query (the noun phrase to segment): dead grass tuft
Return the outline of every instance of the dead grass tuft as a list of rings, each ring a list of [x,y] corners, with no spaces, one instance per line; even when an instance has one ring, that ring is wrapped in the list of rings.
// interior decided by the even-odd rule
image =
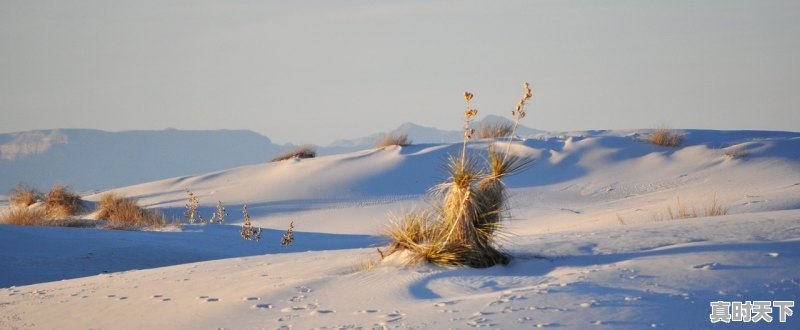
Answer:
[[[150,210],[142,208],[138,205],[138,201],[134,198],[126,198],[113,193],[109,193],[102,196],[98,204],[97,209],[98,213],[97,218],[107,221],[105,227],[109,229],[126,230],[130,230],[144,228],[159,228],[167,225],[167,218],[158,210]]]
[[[84,204],[79,195],[69,190],[66,185],[57,184],[53,186],[46,196],[45,201],[45,206],[44,210],[46,218],[52,220],[60,220],[67,219],[84,211]]]
[[[514,123],[509,121],[500,121],[496,122],[484,122],[478,127],[477,132],[477,139],[490,139],[503,138],[508,137],[512,135],[514,130]]]
[[[39,226],[44,225],[45,219],[45,214],[43,208],[29,208],[26,206],[14,206],[3,212],[0,221],[5,224],[23,226]]]
[[[719,216],[728,214],[728,208],[722,205],[716,197],[702,209],[702,213],[697,213],[697,208],[693,206],[692,207],[688,207],[682,203],[680,197],[676,197],[676,205],[667,207],[666,213],[666,217],[663,215],[657,215],[653,218],[658,221],[665,220],[675,220],[695,218],[699,217],[702,214],[703,217]]]
[[[18,184],[9,191],[9,202],[10,206],[15,207],[26,207],[31,205],[39,201],[43,200],[43,196],[36,188],[27,186],[22,184]]]
[[[316,157],[317,150],[315,146],[309,145],[301,145],[303,146],[298,146],[272,159],[271,162],[275,162],[280,161],[291,159],[299,159],[312,158]]]
[[[654,130],[651,134],[650,139],[650,143],[661,146],[672,147],[676,147],[680,146],[682,142],[682,138],[680,134],[676,131],[665,127],[661,127]]]
[[[372,269],[377,266],[381,262],[375,258],[369,257],[359,256],[356,260],[355,264],[352,267],[353,272],[361,272],[368,271]]]
[[[411,144],[412,140],[409,138],[408,133],[402,132],[391,132],[386,134],[380,138],[377,142],[375,146],[377,148],[392,146],[406,146]]]
[[[730,159],[734,159],[741,158],[748,156],[748,152],[742,149],[738,148],[733,148],[735,149],[730,149],[724,152],[723,156],[726,158]]]

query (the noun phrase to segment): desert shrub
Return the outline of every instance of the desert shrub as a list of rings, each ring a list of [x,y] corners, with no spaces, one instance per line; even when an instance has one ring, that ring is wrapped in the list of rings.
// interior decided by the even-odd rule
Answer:
[[[19,206],[26,207],[31,205],[39,201],[43,200],[43,196],[36,188],[27,186],[22,184],[18,184],[9,191],[9,202],[10,206],[15,207]]]
[[[260,240],[261,234],[261,228],[259,228],[252,226],[251,219],[249,213],[247,209],[247,204],[244,203],[242,213],[243,213],[244,221],[241,228],[240,236],[247,240],[253,240],[257,241]]]
[[[9,208],[6,212],[0,213],[0,223],[12,225],[29,226],[41,226],[64,227],[94,227],[97,223],[92,220],[71,218],[50,220],[46,219],[44,209],[40,207],[29,207],[17,206]]]
[[[380,148],[385,147],[397,145],[398,146],[406,146],[411,144],[412,142],[407,133],[403,132],[390,132],[390,133],[383,135],[377,142],[375,146],[376,148]]]
[[[487,165],[482,167],[477,158],[467,155],[466,144],[476,131],[470,127],[470,122],[477,114],[477,110],[469,106],[474,94],[465,93],[466,109],[464,113],[464,139],[460,156],[451,156],[448,161],[449,180],[434,187],[432,195],[435,207],[430,210],[410,212],[392,220],[385,233],[390,239],[389,254],[401,251],[407,251],[406,263],[412,263],[425,261],[437,264],[450,265],[464,265],[474,267],[488,267],[498,264],[507,264],[510,257],[498,248],[496,241],[499,233],[502,229],[501,223],[507,210],[507,193],[503,178],[523,168],[528,161],[510,154],[511,138],[506,149],[503,153],[492,144],[488,149]],[[514,128],[525,115],[525,105],[532,95],[529,86],[525,82],[524,87],[525,91],[516,108],[512,113],[515,119]],[[509,136],[513,136],[513,130]]]
[[[150,210],[142,208],[138,204],[138,200],[134,198],[127,198],[113,193],[109,193],[102,196],[97,206],[97,218],[103,220],[107,220],[106,228],[111,229],[129,230],[143,228],[157,228],[165,226],[167,222],[166,216],[158,210]]]
[[[59,219],[66,219],[78,214],[84,210],[84,204],[79,195],[69,190],[66,185],[59,185],[57,184],[52,187],[50,191],[46,194],[44,207],[45,217],[52,220]]]
[[[272,159],[271,162],[275,162],[280,161],[291,159],[299,159],[312,158],[316,157],[317,150],[315,146],[309,145],[301,145],[303,146],[298,146]]]
[[[672,147],[678,147],[682,142],[682,138],[680,134],[676,131],[665,127],[661,127],[656,129],[651,133],[650,138],[650,143],[661,146]]]
[[[484,122],[477,128],[476,137],[479,139],[490,139],[503,138],[511,136],[514,131],[514,122],[496,121],[498,122]]]
[[[28,226],[37,226],[44,225],[45,221],[45,214],[43,208],[29,208],[26,206],[14,206],[2,213],[0,213],[0,221],[5,224],[11,225]]]

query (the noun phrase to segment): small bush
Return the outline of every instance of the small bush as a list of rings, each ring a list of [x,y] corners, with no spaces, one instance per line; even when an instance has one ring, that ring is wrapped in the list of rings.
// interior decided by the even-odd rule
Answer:
[[[412,142],[407,133],[403,132],[392,132],[387,134],[386,134],[378,140],[375,146],[377,148],[392,146],[406,146],[411,144]]]
[[[143,228],[157,228],[164,227],[167,223],[166,217],[159,210],[148,210],[139,206],[137,200],[133,198],[127,198],[111,193],[102,196],[97,207],[98,214],[96,218],[107,221],[106,228],[113,229],[127,230]]]
[[[15,207],[26,207],[31,205],[39,201],[43,200],[42,194],[35,188],[26,186],[22,184],[18,184],[13,188],[9,192],[9,202],[10,206]]]
[[[478,139],[492,139],[509,137],[513,133],[514,129],[514,122],[503,122],[499,121],[497,122],[483,122],[478,128],[476,133]]]
[[[302,145],[304,146],[299,146],[292,149],[272,159],[271,162],[274,162],[297,158],[298,159],[312,158],[316,157],[317,152],[316,147],[309,145]]]
[[[682,142],[682,138],[680,134],[674,130],[665,127],[661,127],[653,131],[650,137],[650,143],[661,146],[672,147],[678,147]]]
[[[0,221],[5,224],[23,226],[37,226],[44,225],[45,219],[45,214],[43,208],[29,208],[26,206],[14,206],[2,213],[2,217],[0,217]]]
[[[66,185],[54,185],[45,197],[45,218],[52,220],[60,220],[67,219],[84,211],[84,204],[79,195],[70,191]]]

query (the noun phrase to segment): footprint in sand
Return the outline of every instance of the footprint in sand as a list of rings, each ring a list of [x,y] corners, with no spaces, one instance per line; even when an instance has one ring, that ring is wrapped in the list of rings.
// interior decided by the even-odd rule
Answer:
[[[200,296],[196,299],[203,301],[204,302],[218,302],[222,300],[221,298],[214,298],[207,296]]]
[[[381,310],[375,309],[364,309],[366,310],[361,310],[357,311],[357,314],[370,314],[379,312]]]
[[[309,313],[309,315],[326,314],[331,314],[336,312],[333,310],[321,309],[317,309],[319,310],[314,310]]]
[[[405,314],[398,311],[394,311],[383,316],[388,319],[385,321],[387,322],[393,322],[401,320],[405,315]]]
[[[257,309],[272,309],[273,307],[273,305],[271,304],[257,304],[252,306],[254,307],[252,308]]]

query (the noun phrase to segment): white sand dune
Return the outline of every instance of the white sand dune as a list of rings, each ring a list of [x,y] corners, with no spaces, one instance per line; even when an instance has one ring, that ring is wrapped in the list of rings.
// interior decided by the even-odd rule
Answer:
[[[379,234],[390,213],[425,205],[425,191],[444,177],[443,160],[462,146],[436,144],[386,148],[317,158],[247,166],[203,175],[173,178],[113,190],[139,199],[144,206],[162,208],[173,215],[182,213],[188,187],[199,196],[202,213],[209,215],[218,199],[228,207],[231,225],[187,225],[174,232],[122,232],[87,229],[0,226],[0,288],[0,328],[176,328],[180,329],[329,328],[503,328],[558,327],[580,329],[606,325],[625,328],[708,328],[711,300],[798,300],[800,290],[800,133],[780,132],[686,130],[681,148],[658,147],[644,142],[646,131],[598,131],[535,135],[513,145],[513,152],[536,159],[530,168],[508,179],[513,207],[503,244],[514,258],[510,265],[481,269],[445,268],[433,266],[403,267],[391,256],[371,270],[354,271],[360,260],[379,258],[375,248],[386,244]],[[246,202],[256,225],[267,229],[260,243],[238,238],[239,209]],[[699,218],[667,221],[667,208],[679,204],[698,210]],[[293,246],[281,247],[278,238],[292,220],[298,233]],[[703,209],[715,200],[728,208],[728,216],[703,217]],[[786,323],[755,324],[772,328],[799,328],[796,315]],[[473,142],[469,150],[482,154],[486,142]],[[724,155],[738,150],[737,158]]]

